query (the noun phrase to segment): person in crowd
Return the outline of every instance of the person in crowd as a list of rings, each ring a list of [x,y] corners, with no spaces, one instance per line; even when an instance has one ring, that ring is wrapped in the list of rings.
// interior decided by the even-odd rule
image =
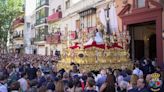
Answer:
[[[146,81],[143,78],[140,78],[137,80],[137,91],[136,92],[148,92],[148,90],[146,86]],[[135,92],[135,91],[134,92]]]
[[[124,76],[124,81],[129,82],[130,82],[131,77],[132,73],[133,72],[129,69],[127,69],[126,72],[127,76],[125,78]]]
[[[97,92],[95,86],[95,80],[93,78],[89,77],[87,80],[86,85],[86,90],[85,88],[84,92]]]
[[[33,80],[31,82],[30,80],[29,86],[30,84],[29,90],[28,88],[27,92],[37,92],[37,80]]]
[[[38,70],[37,73],[37,86],[38,88],[42,86],[46,83],[46,79],[43,75],[42,71],[40,70]]]
[[[73,81],[73,87],[68,90],[68,92],[83,92],[80,80],[77,76],[77,78],[74,78]]]
[[[82,74],[81,78],[84,82],[85,86],[86,84],[87,78],[88,76],[87,71],[83,70],[81,74]]]
[[[136,74],[139,78],[143,78],[143,71],[139,69],[139,64],[137,63],[135,63],[135,68],[132,73],[132,74]]]
[[[115,92],[116,90],[115,89],[115,85],[114,76],[111,74],[107,74],[107,77],[105,83],[101,86],[100,91],[101,92]]]
[[[36,69],[33,62],[31,65],[29,63],[28,66],[26,70],[27,75],[29,80],[32,80],[36,78],[37,76],[36,71],[37,73],[37,67]]]
[[[26,78],[27,78],[27,74],[25,73],[23,73],[22,72],[21,77],[18,81],[20,83],[20,87],[22,92],[26,92],[29,86],[28,82]]]
[[[117,86],[119,86],[117,90],[117,92],[127,92],[127,90],[128,82],[124,81],[120,81],[119,85]]]
[[[103,83],[105,83],[107,77],[106,72],[106,70],[105,69],[101,69],[100,72],[101,73],[97,76],[96,83],[96,87],[97,85],[99,89],[101,87]]]
[[[112,74],[112,68],[108,67],[110,68],[107,68],[107,74]]]
[[[117,69],[116,68],[113,72],[115,79],[115,83],[117,86],[117,90],[120,90],[120,87],[117,85],[120,85],[121,81],[124,81],[124,77],[122,76],[120,71],[122,70]]]
[[[22,54],[22,55],[10,53],[8,54],[0,54],[0,91],[5,92],[11,92],[11,91],[15,92],[19,91],[24,92],[72,92],[100,92],[111,92],[115,90],[115,91],[120,92],[143,92],[149,88],[147,86],[151,79],[151,74],[155,72],[158,73],[162,74],[161,71],[162,68],[156,66],[158,65],[152,63],[152,61],[148,59],[144,59],[140,61],[136,61],[134,70],[129,70],[125,67],[121,67],[121,69],[107,68],[109,69],[101,69],[99,75],[99,71],[96,70],[88,71],[85,70],[81,71],[78,65],[74,63],[72,66],[72,70],[68,73],[63,69],[57,71],[57,66],[54,64],[57,64],[57,58],[54,57],[36,55],[32,55]],[[163,92],[163,88],[162,90],[163,84],[160,91]],[[143,69],[147,67],[149,67],[147,69],[143,70]],[[142,77],[146,79],[143,81]],[[15,85],[18,84],[19,82],[19,85]]]
[[[71,73],[71,77],[72,77],[79,74],[79,70],[77,65],[75,65],[77,64],[73,65],[72,69],[73,68]]]
[[[124,66],[121,67],[120,75],[124,76],[122,77],[127,77],[127,68]]]
[[[55,91],[55,85],[53,79],[51,79],[51,76],[47,75],[47,81],[46,82],[47,90],[51,91]]]
[[[87,73],[87,77],[90,77],[94,79],[96,77],[94,75],[91,71]],[[101,76],[102,78],[101,74],[100,76],[97,77],[100,77],[99,79],[101,80]],[[98,80],[97,79],[97,81],[98,81]]]
[[[143,72],[143,74],[148,74],[149,72],[149,67],[147,59],[143,59],[141,62],[140,68]]]
[[[19,78],[19,73],[20,72],[16,71],[16,67],[15,66],[11,68],[11,72],[9,73],[8,84],[9,85],[14,82],[16,82]]]
[[[71,92],[69,91],[73,88],[74,84],[72,79],[70,80],[69,80],[68,84],[68,88],[65,89],[66,92]]]
[[[5,76],[2,74],[0,74],[0,92],[8,92],[7,87],[7,85],[5,85]]]
[[[140,78],[136,75],[135,74],[131,75],[131,77],[130,82],[127,88],[128,92],[132,92],[136,90],[137,88],[137,80]]]
[[[146,77],[146,81],[147,85],[151,80],[152,78],[151,74],[147,74]]]
[[[64,86],[68,86],[69,78],[69,74],[66,72],[64,72],[62,82],[63,80]]]
[[[13,82],[10,87],[10,92],[20,92],[20,83],[18,82]]]
[[[64,92],[65,90],[64,89],[64,85],[63,81],[59,80],[58,82],[57,80],[55,92]]]
[[[47,90],[45,86],[41,86],[38,90],[37,88],[37,92],[46,92]],[[56,92],[57,92],[57,91],[56,90]]]

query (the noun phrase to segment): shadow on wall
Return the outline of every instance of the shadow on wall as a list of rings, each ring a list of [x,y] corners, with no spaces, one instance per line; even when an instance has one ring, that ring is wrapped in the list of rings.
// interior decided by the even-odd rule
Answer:
[[[164,9],[164,0],[160,0],[160,3],[163,7]]]

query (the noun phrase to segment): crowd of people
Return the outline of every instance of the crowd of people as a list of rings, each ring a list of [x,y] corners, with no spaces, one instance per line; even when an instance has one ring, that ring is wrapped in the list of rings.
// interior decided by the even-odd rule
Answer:
[[[164,88],[162,84],[163,79],[161,71],[160,67],[157,66],[155,61],[147,60],[149,59],[144,59],[140,61],[135,61],[134,64],[134,69],[127,69],[127,68],[123,66],[119,69],[113,69],[109,67],[110,68],[103,68],[97,71],[97,70],[90,71],[80,70],[79,69],[80,66],[74,63],[70,64],[72,65],[72,69],[70,70],[65,70],[63,69],[57,70],[56,61],[56,57],[33,55],[29,55],[7,54],[1,54],[0,57],[0,92],[153,92],[150,86],[150,82],[152,78],[151,74],[156,73],[157,73],[161,74],[160,79],[159,77],[160,82],[159,91],[157,92],[164,92]]]

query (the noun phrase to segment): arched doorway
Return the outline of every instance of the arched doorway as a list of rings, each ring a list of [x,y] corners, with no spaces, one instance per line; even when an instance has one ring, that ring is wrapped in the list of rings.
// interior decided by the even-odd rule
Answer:
[[[145,0],[148,2],[144,5],[146,5],[146,7],[138,9],[134,8],[131,7],[131,4],[127,4],[120,12],[118,15],[119,15],[119,16],[122,20],[122,29],[125,30],[126,30],[126,28],[130,25],[141,23],[143,23],[151,21],[155,21],[155,25],[156,29],[155,27],[156,39],[156,48],[159,48],[157,49],[156,50],[157,63],[161,68],[163,64],[162,60],[163,62],[163,55],[162,38],[162,11],[163,7],[161,6],[159,2],[152,0]],[[135,1],[133,5],[134,7],[135,5]],[[132,54],[134,53],[136,52],[132,52]],[[134,45],[134,40],[133,43]],[[149,55],[149,50],[148,53]],[[152,46],[151,48],[153,48]],[[135,56],[134,54],[133,56]],[[134,60],[134,57],[133,58]]]
[[[156,25],[155,21],[151,21],[149,22],[141,23],[129,25],[129,32],[131,37],[130,50],[130,55],[132,60],[138,59],[136,60],[142,60],[144,58],[148,58],[152,59],[156,58],[157,54],[156,47]]]
[[[149,38],[149,58],[152,59],[156,58],[156,34],[152,34]]]

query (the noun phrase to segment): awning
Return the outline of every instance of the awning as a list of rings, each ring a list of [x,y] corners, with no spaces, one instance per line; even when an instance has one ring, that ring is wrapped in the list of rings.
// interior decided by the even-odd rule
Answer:
[[[61,17],[62,19],[62,12],[56,12],[52,14],[53,15],[48,16],[47,21],[49,22],[53,22],[59,20]]]

